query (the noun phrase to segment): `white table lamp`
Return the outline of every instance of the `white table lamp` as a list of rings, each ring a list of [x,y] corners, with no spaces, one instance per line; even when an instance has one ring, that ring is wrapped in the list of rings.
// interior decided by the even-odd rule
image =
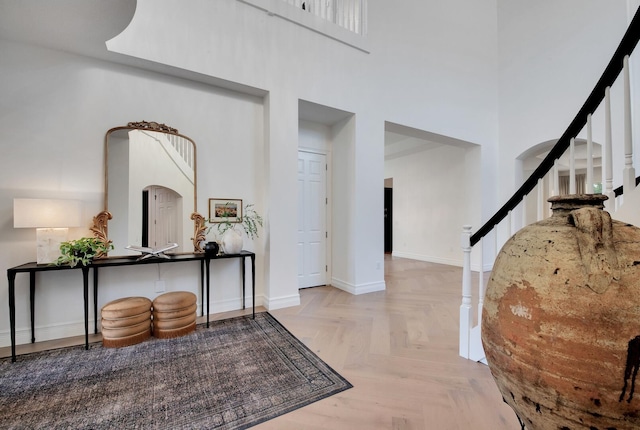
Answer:
[[[81,227],[82,202],[75,200],[45,199],[29,199],[15,198],[14,203],[14,228],[36,228],[37,246],[37,264],[46,264],[54,262],[60,255],[60,244],[67,240],[69,227]]]

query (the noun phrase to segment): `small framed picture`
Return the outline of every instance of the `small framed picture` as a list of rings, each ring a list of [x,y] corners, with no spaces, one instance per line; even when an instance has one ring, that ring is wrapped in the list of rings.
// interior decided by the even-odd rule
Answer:
[[[219,199],[209,198],[209,222],[213,223],[218,222],[226,222],[237,223],[241,221],[242,215],[242,199]]]

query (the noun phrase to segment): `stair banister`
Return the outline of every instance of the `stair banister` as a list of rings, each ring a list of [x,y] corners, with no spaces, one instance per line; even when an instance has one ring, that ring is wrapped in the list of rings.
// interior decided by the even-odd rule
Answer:
[[[538,220],[543,219],[544,196],[543,179],[553,168],[553,176],[549,178],[549,190],[551,195],[559,194],[559,184],[557,168],[558,159],[570,148],[574,152],[575,138],[586,126],[588,159],[586,193],[593,194],[592,132],[591,115],[604,102],[605,130],[603,154],[602,175],[604,180],[605,192],[610,198],[609,205],[616,209],[616,197],[622,195],[623,190],[631,190],[640,183],[640,177],[636,178],[632,163],[631,113],[629,63],[629,58],[640,38],[640,7],[639,7],[615,52],[596,85],[573,120],[551,150],[534,171],[504,205],[475,233],[471,234],[472,226],[464,225],[462,234],[463,262],[462,286],[463,296],[460,311],[460,355],[472,360],[486,362],[480,339],[481,319],[484,290],[482,253],[480,257],[479,296],[478,305],[478,323],[475,327],[472,320],[473,310],[471,303],[471,253],[474,246],[508,216],[509,220],[509,237],[513,232],[513,210],[520,205],[522,209],[522,225],[526,225],[526,198],[537,185]],[[623,185],[613,190],[610,88],[622,71],[624,87],[624,160]],[[575,164],[572,155],[570,163],[571,175],[570,192],[576,192],[575,176]]]
[[[542,179],[553,166],[555,160],[561,157],[569,146],[571,138],[577,136],[586,124],[588,115],[595,111],[604,98],[607,87],[611,87],[624,67],[625,60],[633,51],[638,42],[638,35],[640,35],[640,8],[633,18],[614,54],[594,88],[566,130],[555,145],[531,175],[512,196],[478,231],[471,235],[470,243],[472,247],[484,236],[488,233],[512,210],[519,204],[522,199],[534,189],[540,179]]]

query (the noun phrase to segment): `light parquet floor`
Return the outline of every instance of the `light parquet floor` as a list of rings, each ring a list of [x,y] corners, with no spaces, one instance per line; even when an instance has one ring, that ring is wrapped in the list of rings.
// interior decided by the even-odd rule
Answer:
[[[325,361],[355,386],[351,389],[257,426],[260,430],[275,429],[331,429],[335,430],[376,429],[413,430],[477,429],[482,430],[521,429],[516,416],[503,401],[487,366],[461,358],[458,354],[459,309],[461,298],[461,268],[387,256],[385,262],[386,291],[355,296],[331,287],[320,287],[301,290],[301,306],[270,311],[287,328]]]
[[[353,388],[256,426],[259,430],[373,430],[380,429],[403,430],[519,430],[520,426],[514,413],[503,401],[487,366],[461,358],[458,354],[459,309],[461,298],[461,269],[457,267],[385,256],[386,291],[355,296],[329,286],[301,290],[301,306],[270,311],[283,325],[333,368],[353,384]],[[17,354],[84,343],[83,336],[18,346]],[[211,320],[222,319],[251,312],[247,310],[211,315]],[[10,348],[0,348],[0,357],[10,356]],[[91,335],[90,341],[100,341],[100,335]]]

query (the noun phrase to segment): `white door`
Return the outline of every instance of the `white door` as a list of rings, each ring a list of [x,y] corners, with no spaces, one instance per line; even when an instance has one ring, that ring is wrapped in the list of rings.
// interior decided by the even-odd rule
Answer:
[[[150,188],[149,196],[150,200],[149,205],[149,246],[154,247],[160,247],[170,243],[178,243],[177,233],[178,229],[177,222],[178,218],[178,195],[173,190],[163,187],[155,186]]]
[[[327,272],[326,253],[327,234],[326,225],[326,155],[300,151],[298,158],[298,282],[299,288],[325,285]]]

